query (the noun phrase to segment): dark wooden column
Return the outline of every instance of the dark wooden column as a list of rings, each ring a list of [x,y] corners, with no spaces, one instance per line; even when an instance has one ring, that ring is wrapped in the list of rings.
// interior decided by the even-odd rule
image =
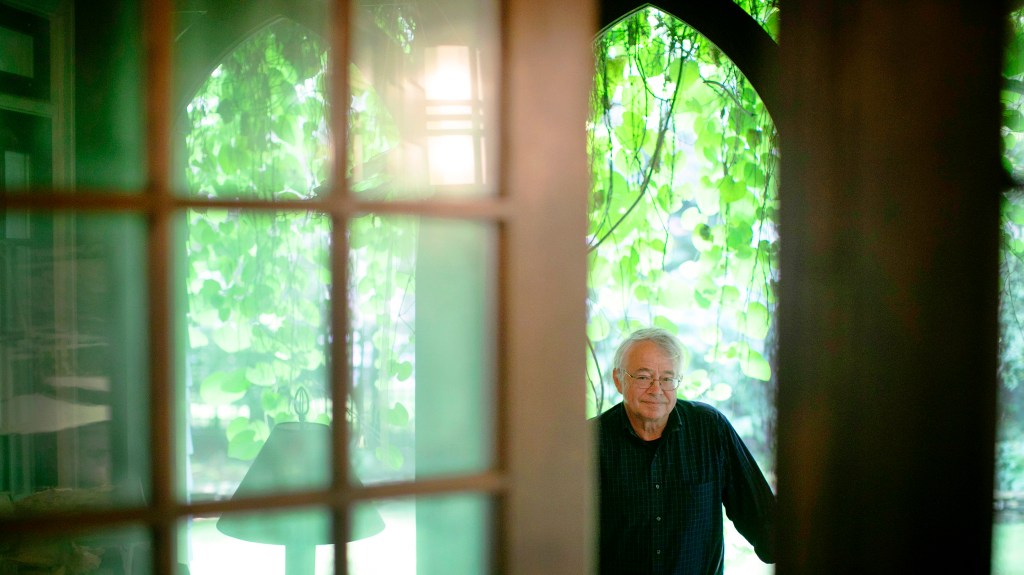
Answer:
[[[1005,13],[998,3],[924,0],[786,0],[779,52],[782,72],[781,266],[779,384],[780,575],[838,573],[989,573],[990,559],[997,327],[997,245],[1000,184],[999,95]]]

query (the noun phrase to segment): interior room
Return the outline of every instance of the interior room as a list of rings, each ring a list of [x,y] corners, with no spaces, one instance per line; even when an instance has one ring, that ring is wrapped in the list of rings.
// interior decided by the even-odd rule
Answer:
[[[622,400],[611,374],[616,344],[633,329],[656,325],[678,336],[686,352],[677,398],[712,404],[732,421],[778,496],[777,563],[765,565],[727,520],[724,572],[736,575],[953,572],[1004,575],[1024,572],[1024,56],[1024,13],[1018,3],[773,0],[636,1],[0,0],[0,575],[345,574],[599,574],[593,419]]]

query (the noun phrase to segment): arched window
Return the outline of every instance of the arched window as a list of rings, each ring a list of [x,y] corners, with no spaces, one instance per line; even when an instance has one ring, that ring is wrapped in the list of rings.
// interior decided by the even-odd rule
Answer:
[[[599,414],[620,400],[611,378],[612,356],[618,343],[634,329],[656,325],[676,334],[684,345],[683,382],[677,392],[678,397],[712,403],[729,416],[768,475],[773,468],[774,382],[771,365],[777,267],[777,135],[771,119],[752,84],[717,46],[677,17],[649,5],[628,14],[600,32],[595,42],[596,75],[591,102],[588,148],[593,177],[588,240],[588,414]],[[766,568],[729,526],[727,559],[731,569],[758,572]]]

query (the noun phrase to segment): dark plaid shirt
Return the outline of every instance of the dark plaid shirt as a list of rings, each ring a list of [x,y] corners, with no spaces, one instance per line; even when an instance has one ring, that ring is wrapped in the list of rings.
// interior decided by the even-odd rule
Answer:
[[[597,426],[599,447],[600,571],[601,575],[711,575],[724,573],[723,506],[739,532],[753,545],[758,556],[765,562],[774,562],[773,534],[775,497],[753,458],[725,416],[711,406],[701,403],[678,400],[661,438],[647,443],[635,434],[621,403],[593,420]]]

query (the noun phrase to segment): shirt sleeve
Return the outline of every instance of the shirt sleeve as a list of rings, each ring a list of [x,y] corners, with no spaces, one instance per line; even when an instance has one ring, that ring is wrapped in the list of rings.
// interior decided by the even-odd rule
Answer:
[[[738,434],[724,416],[719,414],[722,426],[721,431],[726,460],[725,479],[723,489],[723,501],[727,515],[738,531],[754,548],[756,554],[765,563],[775,563],[775,534],[776,498],[753,457]]]

